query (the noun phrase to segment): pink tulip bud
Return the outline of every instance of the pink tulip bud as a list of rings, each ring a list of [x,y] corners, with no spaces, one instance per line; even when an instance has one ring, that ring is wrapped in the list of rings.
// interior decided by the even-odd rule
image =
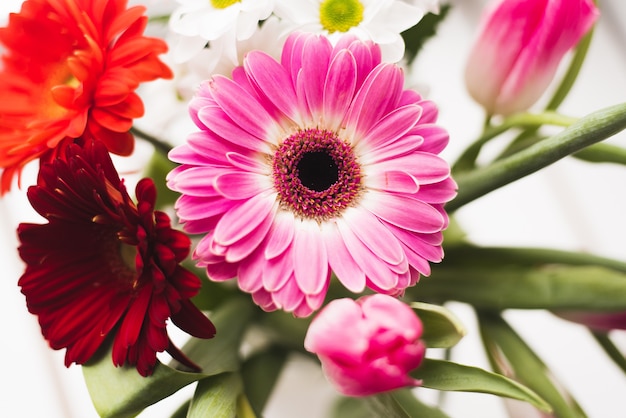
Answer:
[[[307,350],[318,355],[325,374],[330,382],[342,393],[349,396],[366,396],[408,386],[419,386],[421,382],[410,377],[408,373],[419,366],[425,354],[425,345],[420,339],[422,332],[421,321],[410,307],[397,299],[386,295],[377,294],[363,297],[356,301],[347,298],[332,301],[320,312],[310,325],[304,343]]]
[[[608,331],[616,329],[626,330],[626,311],[608,312],[595,312],[573,311],[569,311],[565,312],[554,312],[560,317],[570,321],[579,323],[588,327],[595,331]]]
[[[592,0],[500,0],[485,12],[480,34],[469,56],[465,76],[467,87],[471,96],[485,108],[488,113],[506,115],[526,109],[536,102],[551,82],[564,55],[576,45],[597,19],[599,12]]]

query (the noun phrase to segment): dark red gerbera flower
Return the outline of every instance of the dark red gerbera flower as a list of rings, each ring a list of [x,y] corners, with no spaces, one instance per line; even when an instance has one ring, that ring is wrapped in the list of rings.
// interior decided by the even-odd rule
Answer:
[[[151,179],[143,179],[136,187],[137,205],[132,201],[112,163],[106,148],[101,142],[88,141],[83,148],[74,143],[66,149],[63,157],[41,166],[37,185],[29,187],[28,197],[35,210],[48,220],[47,224],[19,224],[18,233],[21,244],[19,252],[27,267],[19,282],[30,312],[38,316],[43,334],[53,349],[66,348],[65,365],[86,363],[109,335],[113,338],[113,362],[117,367],[126,364],[134,365],[142,376],[150,375],[157,361],[156,353],[166,351],[183,364],[197,368],[171,341],[165,328],[168,318],[181,329],[197,337],[210,339],[215,333],[214,325],[189,301],[199,290],[201,283],[198,278],[179,264],[189,254],[190,240],[184,233],[172,229],[168,215],[155,209],[156,189]]]
[[[28,162],[40,158],[51,160],[74,138],[91,136],[104,142],[110,152],[121,155],[129,155],[133,148],[133,137],[129,132],[133,119],[142,116],[144,111],[143,103],[135,91],[140,83],[159,78],[170,78],[173,72],[157,57],[168,49],[164,40],[143,36],[147,21],[144,6],[127,7],[127,0],[27,0],[22,4],[21,11],[10,15],[7,27],[0,28],[0,42],[4,48],[0,74],[0,164],[2,170],[0,194],[9,190],[13,179]]]

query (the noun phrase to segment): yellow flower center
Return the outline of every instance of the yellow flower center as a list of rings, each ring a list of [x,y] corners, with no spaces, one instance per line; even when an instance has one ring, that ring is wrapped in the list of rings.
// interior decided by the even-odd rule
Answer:
[[[320,5],[320,21],[322,25],[329,33],[338,32],[346,32],[351,28],[357,26],[363,19],[363,12],[364,8],[362,4],[359,0],[324,0]]]
[[[210,0],[211,5],[215,8],[218,9],[223,9],[228,7],[236,3],[242,1],[240,0]]]

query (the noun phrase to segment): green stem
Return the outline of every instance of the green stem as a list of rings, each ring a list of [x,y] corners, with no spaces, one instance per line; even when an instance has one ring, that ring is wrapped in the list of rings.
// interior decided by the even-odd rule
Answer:
[[[250,406],[255,412],[258,417],[261,417],[266,404],[271,394],[287,360],[289,352],[281,347],[274,346],[270,346],[262,351],[254,353],[244,362],[241,372],[245,393],[248,399]]]
[[[459,245],[447,249],[445,262],[440,265],[433,266],[431,277],[422,279],[418,286],[407,289],[407,299],[441,304],[451,300],[467,303],[479,308],[496,310],[507,309],[543,309],[605,311],[626,309],[626,263],[590,254],[538,248],[484,248],[467,245]]]
[[[490,126],[486,123],[486,128],[482,136],[480,137],[464,151],[452,168],[453,173],[458,173],[470,170],[475,167],[476,158],[485,144],[495,137],[514,127],[538,127],[543,125],[568,126],[574,123],[576,119],[553,112],[545,112],[540,114],[521,113],[513,115],[505,119],[501,124],[494,126]]]
[[[478,308],[495,310],[514,309],[540,309],[605,312],[626,310],[626,274],[610,269],[594,266],[541,265],[536,267],[511,264],[494,263],[493,267],[450,262],[446,261],[445,265],[433,267],[431,277],[422,279],[418,286],[406,289],[408,299],[440,304],[450,301],[462,302]]]
[[[173,147],[165,141],[158,138],[134,126],[129,131],[135,136],[141,138],[145,140],[153,145],[157,151],[166,156]]]
[[[519,266],[533,266],[563,264],[573,266],[598,266],[624,273],[626,273],[626,262],[582,252],[569,251],[546,248],[520,247],[481,247],[469,245],[461,245],[449,248],[446,252],[446,265],[454,265],[458,263],[472,263],[472,265],[484,265],[488,267],[495,260],[502,264],[513,264]]]
[[[596,340],[606,353],[623,372],[626,373],[626,359],[619,349],[615,346],[607,333],[592,332],[593,337]]]
[[[446,209],[451,212],[484,195],[503,186],[537,171],[569,155],[579,151],[590,145],[601,141],[617,133],[626,128],[626,102],[593,113],[580,119],[561,132],[509,157],[495,162],[488,166],[455,176],[459,190],[457,197],[446,205]]]
[[[593,29],[579,42],[569,67],[559,85],[545,109],[546,112],[555,111],[564,100],[571,89],[579,73],[588,51],[592,37]],[[535,126],[528,127],[516,138],[509,145],[496,159],[500,159],[513,154],[537,141],[536,134],[541,125]]]
[[[574,157],[584,161],[598,163],[612,163],[626,165],[626,149],[621,147],[605,143],[598,143],[584,149],[573,155]]]
[[[588,51],[593,35],[593,27],[581,40],[578,45],[569,67],[562,80],[559,86],[556,90],[551,99],[546,107],[547,111],[556,110],[567,96],[577,78]]]

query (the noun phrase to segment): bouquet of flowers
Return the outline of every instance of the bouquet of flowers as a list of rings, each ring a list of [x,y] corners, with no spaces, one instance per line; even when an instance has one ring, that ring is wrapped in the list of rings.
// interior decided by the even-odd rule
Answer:
[[[467,92],[483,110],[482,132],[474,140],[453,138],[438,116],[449,104],[429,99],[429,86],[413,80],[424,51],[459,5],[436,0],[209,0],[25,0],[0,29],[2,55],[0,85],[0,190],[5,199],[24,194],[41,221],[23,220],[16,229],[24,272],[16,281],[52,350],[65,350],[65,365],[79,364],[96,411],[102,417],[132,417],[188,386],[196,388],[172,417],[260,417],[294,355],[320,367],[332,389],[333,407],[320,414],[339,417],[446,417],[445,391],[488,393],[505,399],[510,412],[581,418],[585,412],[505,316],[508,310],[542,310],[587,327],[615,366],[626,372],[626,361],[608,332],[626,328],[626,262],[585,251],[515,246],[482,246],[467,237],[468,218],[456,214],[475,200],[566,158],[593,163],[626,164],[626,150],[605,140],[626,128],[626,103],[613,104],[586,115],[566,115],[559,112],[582,68],[601,9],[591,0],[495,0],[484,10],[464,67]],[[471,308],[490,368],[453,361],[450,353],[470,330],[449,305],[457,302]],[[140,155],[145,164],[134,171],[123,170],[123,157]],[[453,158],[445,158],[449,140],[462,150]],[[423,387],[436,390],[436,400],[424,396]]]

